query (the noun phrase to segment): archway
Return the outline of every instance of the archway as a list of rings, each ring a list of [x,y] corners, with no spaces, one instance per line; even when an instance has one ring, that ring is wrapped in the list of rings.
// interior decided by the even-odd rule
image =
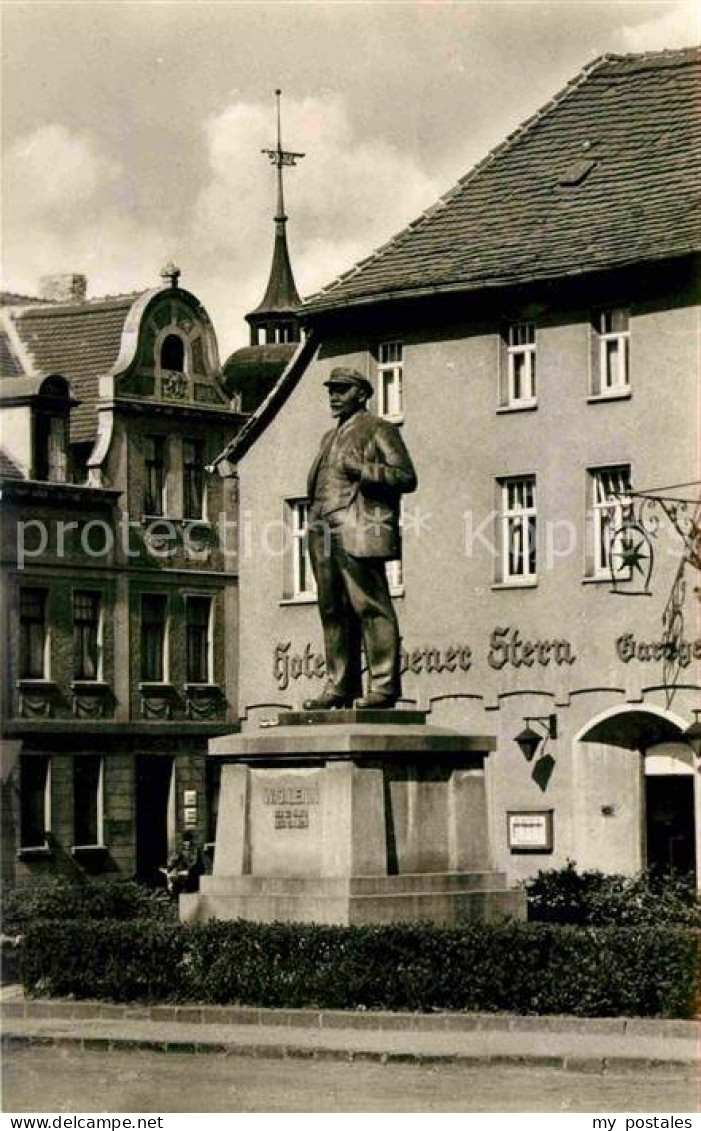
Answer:
[[[701,857],[701,786],[693,752],[682,738],[687,722],[669,711],[648,705],[610,709],[591,720],[576,734],[574,748],[577,770],[575,811],[577,862],[580,867],[594,867],[603,871],[633,873],[645,867],[676,873],[695,873],[698,882]]]

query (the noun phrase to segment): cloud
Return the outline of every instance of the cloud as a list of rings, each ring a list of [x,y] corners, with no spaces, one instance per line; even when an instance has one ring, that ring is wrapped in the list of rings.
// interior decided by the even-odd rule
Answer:
[[[646,22],[620,29],[617,34],[618,42],[617,49],[628,52],[654,51],[689,46],[698,43],[701,36],[701,20],[696,2],[691,4],[684,0],[680,2],[667,4],[665,11]]]
[[[35,294],[40,275],[76,271],[87,275],[90,295],[129,291],[158,283],[158,269],[171,253],[175,240],[166,225],[140,219],[134,205],[132,183],[123,166],[102,150],[91,137],[70,131],[62,124],[48,124],[17,140],[10,149],[4,166],[3,235],[4,276],[13,289]]]
[[[120,173],[119,165],[100,153],[91,138],[72,133],[62,124],[50,124],[39,128],[13,145],[8,154],[5,166],[5,191],[8,195],[10,205],[28,218],[43,217],[57,219],[78,214],[103,191],[105,186],[116,180]]]
[[[300,293],[308,295],[362,258],[433,203],[446,185],[434,171],[423,168],[420,155],[409,154],[387,141],[358,136],[343,98],[285,100],[283,147],[306,154],[295,169],[285,169],[285,206],[289,215],[288,236],[294,273]],[[274,171],[259,151],[274,144],[272,107],[242,101],[233,103],[206,123],[205,129],[211,174],[196,203],[193,245],[209,256],[220,282],[210,275],[208,291],[218,296],[213,301],[215,319],[225,275],[228,279],[226,324],[240,337],[244,313],[259,303],[267,281],[272,251],[276,192]]]

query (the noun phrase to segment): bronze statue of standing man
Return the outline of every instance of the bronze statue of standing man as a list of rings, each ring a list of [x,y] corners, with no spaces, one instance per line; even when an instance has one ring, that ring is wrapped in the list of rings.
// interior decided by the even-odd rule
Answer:
[[[324,436],[308,477],[309,516],[307,533],[310,557],[318,593],[318,606],[323,628],[327,679],[319,698],[305,701],[305,710],[341,708],[378,709],[393,707],[400,695],[400,647],[398,624],[388,587],[385,563],[400,556],[399,510],[401,494],[416,490],[417,476],[398,427],[368,412],[366,404],[373,392],[372,384],[360,373],[352,368],[336,367],[326,382],[331,412],[338,425]],[[361,680],[361,642],[364,649],[368,671],[368,686],[363,696]]]

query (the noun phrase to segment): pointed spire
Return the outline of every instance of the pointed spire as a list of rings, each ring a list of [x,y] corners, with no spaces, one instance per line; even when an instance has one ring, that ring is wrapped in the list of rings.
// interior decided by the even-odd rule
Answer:
[[[271,164],[277,169],[277,207],[274,219],[275,227],[275,237],[273,255],[269,279],[263,300],[251,313],[246,316],[252,328],[252,334],[256,334],[258,325],[274,323],[276,315],[286,315],[289,325],[289,315],[301,306],[302,302],[296,287],[287,246],[286,231],[287,216],[284,205],[283,166],[295,166],[297,160],[305,157],[303,153],[282,150],[280,99],[281,92],[278,88],[275,92],[277,107],[277,144],[275,149],[265,149],[261,151],[269,157]]]

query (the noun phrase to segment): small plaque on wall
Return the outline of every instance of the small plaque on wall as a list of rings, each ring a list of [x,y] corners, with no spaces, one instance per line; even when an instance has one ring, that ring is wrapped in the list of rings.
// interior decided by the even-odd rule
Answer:
[[[197,804],[197,791],[194,789],[186,789],[184,792],[184,807],[195,807]]]
[[[184,824],[186,829],[191,829],[197,827],[197,809],[193,807],[186,807],[184,811]]]
[[[507,812],[507,833],[510,853],[549,853],[553,851],[553,810],[532,811],[523,810]]]

